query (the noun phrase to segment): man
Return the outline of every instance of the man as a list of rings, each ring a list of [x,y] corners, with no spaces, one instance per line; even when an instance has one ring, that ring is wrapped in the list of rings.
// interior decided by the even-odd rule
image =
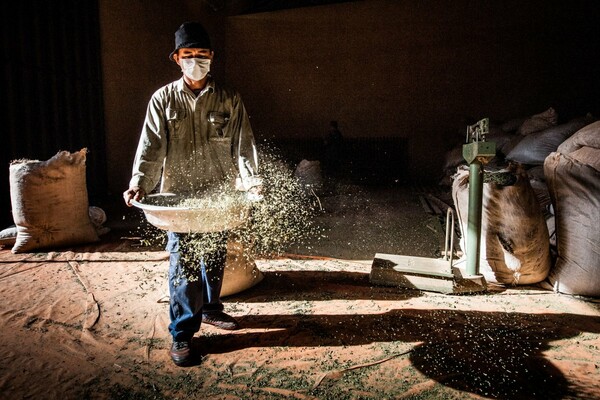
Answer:
[[[235,180],[237,189],[247,191],[249,196],[260,197],[262,181],[258,174],[257,154],[249,119],[239,94],[235,91],[218,86],[208,73],[214,56],[209,37],[202,24],[187,21],[175,33],[175,48],[169,57],[182,69],[183,77],[157,90],[150,100],[135,159],[129,189],[123,193],[126,204],[131,207],[131,200],[140,200],[160,183],[160,192],[193,193],[208,187]],[[174,340],[169,353],[175,365],[183,366],[191,364],[194,359],[190,341],[203,322],[231,330],[240,328],[235,319],[223,312],[223,306],[219,298],[225,262],[227,233],[218,234],[219,244],[216,250],[196,261],[202,270],[195,279],[187,279],[184,270],[189,258],[185,248],[190,245],[190,235],[167,231],[168,240],[167,249],[170,253],[169,281],[170,297],[170,332]]]
[[[325,157],[325,166],[326,172],[336,175],[343,170],[344,152],[343,150],[344,146],[344,142],[342,134],[339,129],[337,121],[330,121],[328,133],[324,141]]]

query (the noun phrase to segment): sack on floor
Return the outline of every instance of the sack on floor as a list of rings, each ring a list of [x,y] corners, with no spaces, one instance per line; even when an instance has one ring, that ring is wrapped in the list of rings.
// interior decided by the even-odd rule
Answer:
[[[323,185],[323,178],[320,161],[315,160],[311,161],[303,159],[297,166],[294,172],[294,177],[298,179],[301,184],[308,188],[320,189]]]
[[[17,234],[17,230],[16,226],[12,226],[7,228],[0,231],[0,246],[5,247],[10,246],[12,247],[16,241]]]
[[[259,283],[265,277],[257,267],[254,261],[244,250],[243,243],[234,239],[229,239],[227,246],[227,256],[225,266],[221,291],[221,297],[232,295],[248,289]]]
[[[531,186],[525,170],[519,169],[502,172],[510,178],[509,182],[497,183],[483,183],[482,218],[480,242],[480,272],[488,282],[515,285],[524,285],[537,283],[546,279],[551,265],[548,229],[535,193]],[[469,189],[469,170],[460,170],[454,177],[452,193],[462,235],[460,245],[466,257],[467,249],[467,236]]]
[[[566,153],[554,152],[546,160],[544,166],[546,178],[555,211],[557,250],[558,254],[556,262],[550,273],[549,280],[557,292],[569,294],[596,297],[600,296],[600,231],[597,226],[600,216],[600,122],[596,122],[580,131],[558,149]]]
[[[80,244],[98,241],[99,238],[90,220],[88,212],[88,197],[86,183],[86,148],[72,154],[63,150],[47,161],[29,160],[20,160],[12,162],[10,166],[10,191],[13,219],[17,229],[16,241],[12,249],[12,253],[21,253],[39,249]]]

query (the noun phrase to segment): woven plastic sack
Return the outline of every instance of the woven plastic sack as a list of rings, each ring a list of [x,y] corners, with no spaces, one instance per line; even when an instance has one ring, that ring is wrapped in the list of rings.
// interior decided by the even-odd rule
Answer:
[[[548,229],[535,193],[524,171],[520,169],[513,172],[516,180],[513,184],[504,186],[494,183],[485,183],[483,188],[481,233],[480,240],[480,273],[490,282],[513,285],[524,285],[542,282],[548,275],[551,263],[549,237]],[[462,235],[459,244],[467,257],[467,242],[469,170],[460,170],[454,178],[452,194]]]
[[[522,139],[505,157],[509,160],[530,165],[543,165],[545,158],[551,153],[556,151],[563,142],[580,129],[592,122],[592,118],[580,118],[530,134]]]
[[[318,189],[323,186],[323,178],[320,161],[315,160],[311,161],[303,159],[297,166],[294,172],[294,176],[298,179],[301,184],[307,187],[310,187]]]
[[[86,148],[80,151],[73,153],[62,151],[47,161],[29,160],[20,160],[12,162],[10,166],[10,191],[13,219],[17,229],[17,238],[12,250],[13,254],[37,250],[92,242],[100,240],[90,220],[88,212],[88,197],[86,183]]]
[[[254,286],[263,280],[264,276],[255,263],[244,251],[243,244],[239,241],[229,239],[227,246],[227,254],[220,297],[233,295],[248,289]]]
[[[3,247],[13,246],[16,241],[17,231],[17,230],[16,226],[12,226],[10,227],[5,229],[1,231],[0,232],[0,246]]]
[[[600,149],[600,120],[587,125],[579,130],[566,140],[558,147],[557,152],[564,154],[569,154],[579,149],[584,148]]]
[[[598,163],[600,156],[600,149],[589,147],[582,147],[568,154],[553,153],[547,158],[544,165],[546,178],[555,211],[555,220],[557,240],[557,259],[548,279],[556,291],[567,294],[600,297],[600,231],[597,224],[600,219],[600,173],[599,166],[594,166],[581,162],[588,158],[592,162]],[[586,157],[576,158],[585,152]]]

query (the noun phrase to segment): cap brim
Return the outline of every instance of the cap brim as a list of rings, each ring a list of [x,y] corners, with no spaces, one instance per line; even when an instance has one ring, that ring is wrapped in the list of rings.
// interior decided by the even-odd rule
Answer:
[[[184,48],[190,48],[205,49],[212,50],[210,43],[192,42],[190,43],[185,43],[181,44],[175,49],[170,53],[169,58],[174,61],[173,56],[179,49]]]

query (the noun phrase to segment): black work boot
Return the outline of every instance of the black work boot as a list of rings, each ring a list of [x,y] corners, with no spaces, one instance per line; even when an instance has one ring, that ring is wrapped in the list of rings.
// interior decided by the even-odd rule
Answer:
[[[172,360],[177,366],[186,366],[191,365],[193,361],[193,357],[191,345],[190,341],[178,341],[174,340],[169,353]]]
[[[240,329],[238,322],[231,316],[221,311],[205,313],[202,316],[202,322],[225,330],[235,330]]]

